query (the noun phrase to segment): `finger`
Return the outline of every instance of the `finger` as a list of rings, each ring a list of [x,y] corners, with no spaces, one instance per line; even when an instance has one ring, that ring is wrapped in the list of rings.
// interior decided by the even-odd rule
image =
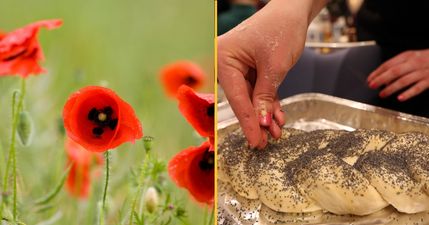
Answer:
[[[402,102],[407,100],[419,94],[428,88],[428,81],[426,80],[422,80],[418,82],[398,96],[398,100]]]
[[[269,131],[271,135],[274,139],[277,139],[281,137],[281,129],[277,123],[275,122],[271,123],[271,124],[269,128]]]
[[[283,79],[284,75],[279,73],[271,73],[268,71],[263,69],[258,72],[256,83],[253,94],[253,104],[258,115],[260,125],[264,127],[268,127],[271,125],[273,116],[274,108],[274,102],[276,98],[277,89]]]
[[[412,63],[408,61],[406,62],[400,63],[393,66],[388,69],[370,81],[369,86],[369,87],[374,89],[379,87],[383,85],[386,85],[392,82],[402,76],[411,72],[416,69],[416,66]]]
[[[247,88],[250,100],[251,98],[252,100],[254,86],[256,82],[256,71],[254,69],[250,69],[245,77],[245,78],[247,81]]]
[[[388,60],[381,65],[368,76],[367,80],[369,83],[378,76],[380,75],[395,65],[396,65],[405,61],[411,56],[412,56],[413,52],[411,51],[406,51]]]
[[[257,148],[261,150],[261,149],[265,148],[266,144],[267,146],[268,140],[268,134],[266,130],[267,129],[262,129],[261,141],[260,142],[257,147]]]
[[[382,98],[383,98],[387,97],[400,90],[407,87],[421,79],[423,77],[421,71],[415,71],[413,72],[412,72],[403,76],[392,83],[390,84],[380,92],[379,96]]]
[[[249,97],[249,99],[252,97],[253,93],[253,86],[249,83],[251,82],[246,81],[247,93]]]
[[[249,69],[245,77],[246,81],[247,79],[253,88],[254,87],[256,82],[256,70],[252,68],[249,68]]]
[[[224,90],[226,96],[230,104],[233,111],[238,119],[243,132],[247,139],[251,148],[257,147],[261,140],[261,131],[258,120],[255,113],[251,100],[248,94],[248,85],[244,77],[242,72],[235,66],[231,66],[231,65],[220,60],[218,65],[219,67],[219,71],[218,75],[219,81]],[[219,57],[220,59],[225,57]]]
[[[277,96],[276,99],[273,104],[273,108],[274,118],[275,121],[279,127],[283,127],[285,123],[285,116],[280,104],[280,103]]]

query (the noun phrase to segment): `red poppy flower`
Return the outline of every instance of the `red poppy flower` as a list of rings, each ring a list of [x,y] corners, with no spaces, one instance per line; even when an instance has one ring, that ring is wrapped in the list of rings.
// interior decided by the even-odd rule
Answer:
[[[103,87],[93,86],[88,86],[72,94],[66,103],[63,110],[63,115],[64,125],[68,136],[89,151],[102,152],[116,147],[125,142],[133,142],[143,136],[142,128],[140,122],[136,116],[134,111],[130,105],[124,101],[111,90]]]
[[[38,30],[43,27],[49,30],[56,28],[62,25],[62,20],[45,20],[36,22],[6,34],[0,34],[0,76],[5,75],[15,75],[17,74],[25,78],[30,74],[40,74],[46,71],[37,63],[45,58],[44,56],[37,38]]]
[[[89,194],[91,181],[91,168],[95,162],[96,165],[100,165],[103,164],[103,159],[100,153],[93,153],[88,151],[78,144],[69,138],[67,138],[65,142],[65,146],[67,155],[68,162],[67,166],[71,166],[66,182],[66,188],[71,195],[80,198],[87,198]]]
[[[178,90],[181,85],[186,85],[196,90],[200,88],[204,84],[205,80],[205,75],[202,69],[196,64],[192,62],[188,61],[180,61],[167,65],[162,69],[161,74],[161,80],[163,84],[165,90],[168,95],[172,97],[176,96]]]
[[[199,202],[210,204],[213,204],[214,194],[214,152],[209,150],[210,146],[210,142],[204,142],[200,147],[191,147],[184,150],[177,154],[168,164],[168,172],[173,181],[180,187],[186,188],[195,199]]]
[[[215,140],[214,136],[210,136],[212,137],[209,137],[210,149],[210,151],[214,151],[215,147],[214,149],[215,141]]]
[[[200,94],[196,93],[189,87],[184,85],[179,88],[177,96],[179,103],[179,109],[188,122],[192,125],[201,136],[206,137],[214,137],[214,94]]]

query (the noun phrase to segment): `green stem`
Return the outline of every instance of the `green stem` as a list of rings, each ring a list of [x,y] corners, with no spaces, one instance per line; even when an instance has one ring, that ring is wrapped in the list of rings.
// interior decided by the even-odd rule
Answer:
[[[106,210],[106,203],[108,187],[110,174],[110,153],[111,152],[107,151],[105,153],[105,181],[102,198],[102,206],[100,210],[100,224],[104,224],[104,217]]]
[[[203,224],[207,224],[208,211],[208,207],[207,206],[204,210],[203,223]]]
[[[6,192],[8,185],[9,170],[12,163],[13,190],[13,220],[16,221],[17,219],[17,187],[16,164],[16,150],[15,146],[16,142],[16,132],[19,114],[22,110],[23,106],[23,101],[25,94],[26,90],[26,86],[25,79],[21,77],[21,87],[17,107],[15,107],[16,103],[16,96],[18,92],[13,92],[12,105],[12,123],[11,136],[11,140],[9,148],[9,156],[5,171],[5,175],[3,179],[3,191]],[[3,214],[4,203],[5,205],[4,195],[2,201],[0,208],[0,219]]]
[[[214,214],[215,210],[214,209],[214,205],[211,212],[211,214],[210,219],[208,225],[213,225],[214,224],[214,220],[213,222],[214,218]]]
[[[143,187],[145,182],[145,173],[147,169],[148,164],[148,160],[151,154],[146,151],[144,151],[144,154],[143,161],[139,176],[137,183],[137,188],[133,201],[131,208],[131,210],[129,220],[129,225],[132,225],[133,223],[133,214],[137,205],[137,203],[140,196],[141,198],[142,192],[145,188]],[[141,214],[142,206],[140,206],[139,214]]]
[[[8,179],[10,166],[12,162],[11,152],[11,148],[9,148],[9,155],[5,171],[4,181],[3,185],[4,191],[6,191],[8,184]],[[14,115],[15,117],[16,99],[16,95],[20,92],[16,90],[16,91],[13,92],[12,101],[12,123],[13,125]]]
[[[17,216],[17,186],[16,165],[16,151],[15,147],[16,141],[17,126],[19,115],[19,114],[22,110],[23,106],[23,101],[25,94],[25,79],[21,77],[21,94],[19,98],[18,103],[17,109],[15,113],[14,118],[12,129],[12,135],[11,139],[10,148],[14,150],[10,151],[13,152],[13,158],[12,156],[13,162],[13,172],[12,170],[13,178],[13,218],[16,222]]]
[[[146,191],[149,186],[149,183],[147,177],[148,176],[147,171],[152,158],[151,156],[151,152],[149,151],[148,151],[144,153],[143,161],[144,159],[144,166],[142,169],[139,179],[139,188],[141,191],[140,195],[139,193],[140,200],[139,213],[140,216],[142,214],[144,203],[144,199],[142,198],[142,194],[143,196],[145,189]]]

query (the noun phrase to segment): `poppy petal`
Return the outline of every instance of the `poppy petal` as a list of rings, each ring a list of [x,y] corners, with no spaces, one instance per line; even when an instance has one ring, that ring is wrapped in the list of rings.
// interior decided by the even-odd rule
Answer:
[[[68,136],[89,151],[102,152],[116,147],[125,142],[131,142],[142,137],[143,135],[141,124],[130,105],[124,101],[111,90],[103,87],[94,86],[90,86],[81,89],[77,92],[71,95],[64,107],[63,113],[64,125]],[[88,118],[91,111],[97,109],[101,110],[109,108],[110,117],[108,123],[100,122],[96,123]]]
[[[214,151],[215,150],[214,145],[215,147],[215,140],[214,136],[210,136],[209,139],[210,147],[209,151]]]
[[[94,153],[89,152],[77,143],[71,139],[70,138],[66,138],[65,145],[67,156],[73,161],[79,164],[91,164],[92,158],[94,155]]]
[[[186,119],[202,137],[210,137],[214,136],[214,94],[199,94],[195,93],[193,89],[183,84],[178,91],[177,98],[179,102],[179,109],[180,111]]]
[[[84,199],[88,197],[90,188],[90,173],[89,166],[87,165],[82,165],[69,161],[69,166],[71,163],[71,166],[69,174],[66,181],[66,188],[69,193],[73,196],[75,197]]]
[[[175,97],[180,86],[186,85],[196,90],[203,86],[205,82],[205,75],[202,69],[196,64],[192,62],[188,61],[179,61],[166,65],[161,71],[161,81],[168,96]]]
[[[71,166],[66,182],[66,187],[69,193],[73,196],[80,198],[87,198],[89,194],[90,185],[91,177],[90,170],[93,165],[99,165],[103,163],[101,154],[97,153],[90,152],[85,149],[77,143],[70,138],[66,138],[65,145],[68,161],[68,166],[72,165]],[[92,163],[95,159],[95,164]]]
[[[37,35],[40,28],[53,29],[61,26],[62,22],[61,20],[45,20],[30,24],[24,27],[6,34],[0,35],[0,75],[18,74],[24,78],[31,74],[40,74],[46,71],[37,63],[44,59],[43,53],[37,39]]]
[[[204,155],[209,152],[210,142],[204,142],[201,146],[188,148],[182,151],[172,158],[168,165],[168,172],[173,181],[180,187],[186,188],[193,197],[199,202],[211,204],[213,203],[214,193],[214,161],[210,162],[212,163],[210,168],[202,167],[202,162],[204,162]],[[214,154],[212,152],[208,154]]]
[[[21,45],[25,43],[30,39],[35,38],[40,28],[44,28],[48,30],[54,29],[59,27],[62,25],[62,21],[57,19],[52,19],[54,20],[44,20],[35,22],[11,32],[6,34],[2,39],[0,43],[0,52],[10,51],[13,47]]]
[[[112,141],[112,146],[119,146],[121,143],[126,142],[133,142],[133,144],[136,139],[140,139],[143,136],[142,129],[140,122],[136,116],[133,109],[132,108],[129,104],[121,100],[122,101],[118,101],[119,106],[120,110],[120,129],[119,129],[113,142]]]

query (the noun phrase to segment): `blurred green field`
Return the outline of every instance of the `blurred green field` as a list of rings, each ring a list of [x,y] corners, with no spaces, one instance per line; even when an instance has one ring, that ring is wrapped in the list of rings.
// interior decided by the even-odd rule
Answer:
[[[0,30],[9,31],[37,20],[53,18],[63,19],[64,24],[60,29],[51,31],[42,30],[39,36],[46,59],[43,65],[49,72],[43,75],[30,77],[27,81],[27,95],[25,101],[26,108],[32,115],[36,129],[32,145],[26,148],[18,147],[17,151],[20,194],[20,208],[25,208],[28,200],[37,198],[48,192],[55,184],[64,170],[66,161],[63,144],[64,138],[58,130],[62,108],[69,94],[86,85],[107,85],[133,106],[143,125],[143,134],[155,137],[154,150],[164,160],[170,159],[174,154],[187,147],[199,145],[202,141],[195,133],[179,112],[175,101],[166,97],[158,78],[159,69],[167,63],[181,59],[190,59],[200,64],[208,76],[203,92],[213,92],[214,78],[214,17],[214,1],[188,0],[168,0],[160,1],[138,0],[75,0],[71,1],[47,0],[0,0]],[[103,180],[101,176],[89,201],[78,201],[62,191],[55,201],[55,207],[42,213],[21,214],[20,218],[28,224],[37,224],[60,212],[61,218],[53,224],[92,224],[96,216],[96,200],[101,196],[100,187]],[[112,153],[112,174],[109,195],[111,206],[112,218],[119,218],[123,201],[130,192],[130,168],[140,165],[143,153],[143,146],[141,140],[134,145],[124,144]],[[10,107],[12,90],[19,87],[19,79],[15,77],[0,77],[0,138],[2,150],[0,157],[0,174],[4,174],[4,164],[9,140],[11,111]],[[188,224],[202,225],[204,210],[188,197],[186,190],[176,190],[173,196],[184,199],[188,212]],[[112,219],[109,224],[120,223]]]

